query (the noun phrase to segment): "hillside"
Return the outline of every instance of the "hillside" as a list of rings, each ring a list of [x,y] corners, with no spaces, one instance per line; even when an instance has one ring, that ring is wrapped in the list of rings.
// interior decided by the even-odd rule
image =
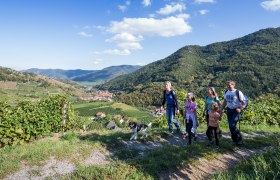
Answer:
[[[48,96],[53,94],[57,94],[61,93],[71,95],[69,96],[75,97],[80,96],[85,94],[83,90],[79,86],[75,85],[67,84],[61,82],[44,76],[38,75],[31,73],[20,72],[7,68],[0,66],[0,100],[8,101],[13,103],[18,101],[23,98],[26,99],[37,99]]]
[[[176,88],[186,91],[192,91],[199,96],[205,96],[207,87],[212,86],[216,87],[220,95],[224,90],[226,81],[231,79],[237,81],[237,87],[251,97],[255,97],[265,93],[275,93],[280,94],[280,28],[268,28],[245,36],[240,38],[225,42],[220,42],[204,46],[185,46],[166,58],[149,64],[130,74],[118,77],[112,80],[100,87],[112,91],[122,92],[119,97],[124,102],[133,104],[133,100],[137,99],[136,104],[141,105],[157,105],[159,104],[163,86],[163,82],[167,80],[171,81]]]
[[[73,81],[82,82],[82,81],[93,82],[106,82],[118,76],[130,73],[135,71],[139,69],[141,66],[134,65],[136,66],[130,65],[122,65],[118,66],[112,66],[105,68],[101,70],[97,70],[97,71],[82,75],[72,78]]]
[[[80,70],[82,69],[72,70],[52,69],[40,69],[34,68],[25,70],[22,72],[29,72],[46,76],[55,79],[65,79],[74,81],[79,82],[88,82],[103,83],[108,81],[120,75],[127,74],[139,69],[142,66],[132,65],[122,65],[118,66],[112,66],[105,68],[101,70]]]
[[[96,70],[84,70],[78,69],[72,70],[54,69],[44,69],[33,68],[25,70],[21,71],[23,72],[28,72],[37,74],[49,77],[55,79],[71,79],[73,77],[83,75],[85,74],[94,72]]]

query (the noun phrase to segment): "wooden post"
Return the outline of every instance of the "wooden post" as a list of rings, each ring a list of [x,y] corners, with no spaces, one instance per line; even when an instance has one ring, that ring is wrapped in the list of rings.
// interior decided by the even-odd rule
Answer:
[[[62,114],[63,128],[63,135],[65,135],[65,129],[64,129],[66,125],[67,111],[67,105],[65,102],[63,105]]]

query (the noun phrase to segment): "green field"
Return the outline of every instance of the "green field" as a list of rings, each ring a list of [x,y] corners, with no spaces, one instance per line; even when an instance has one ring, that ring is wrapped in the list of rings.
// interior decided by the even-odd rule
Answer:
[[[148,111],[141,110],[135,107],[130,106],[122,103],[110,102],[92,102],[88,103],[84,103],[74,104],[74,109],[78,112],[80,116],[85,117],[93,117],[98,112],[102,112],[106,114],[106,116],[107,116],[111,117],[118,114],[123,116],[127,118],[142,122],[150,121],[154,119],[155,118],[151,116]]]

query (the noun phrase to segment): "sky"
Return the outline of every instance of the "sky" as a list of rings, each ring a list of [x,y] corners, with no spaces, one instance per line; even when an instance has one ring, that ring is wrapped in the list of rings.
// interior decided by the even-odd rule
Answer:
[[[74,69],[97,70],[107,67],[126,64],[131,65],[145,65],[155,61],[163,59],[186,45],[197,45],[204,46],[212,43],[232,40],[262,29],[280,26],[280,0],[0,0],[0,66],[20,70],[32,68],[49,69]]]

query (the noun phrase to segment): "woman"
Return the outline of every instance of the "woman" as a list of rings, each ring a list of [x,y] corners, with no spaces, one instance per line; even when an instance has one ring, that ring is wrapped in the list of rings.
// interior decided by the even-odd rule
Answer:
[[[165,84],[165,89],[163,92],[163,99],[161,109],[163,109],[166,102],[166,114],[168,125],[168,129],[170,133],[173,133],[172,121],[177,128],[177,131],[180,131],[180,126],[178,122],[174,119],[175,113],[176,111],[176,114],[179,114],[179,103],[178,103],[176,95],[174,91],[172,90],[171,89],[171,82],[167,81]]]
[[[211,103],[216,102],[220,108],[221,106],[221,104],[217,94],[215,91],[214,87],[209,87],[208,90],[208,94],[205,99],[205,104],[204,113],[205,117],[206,115],[207,127],[209,123],[209,117],[208,113],[211,109]]]

